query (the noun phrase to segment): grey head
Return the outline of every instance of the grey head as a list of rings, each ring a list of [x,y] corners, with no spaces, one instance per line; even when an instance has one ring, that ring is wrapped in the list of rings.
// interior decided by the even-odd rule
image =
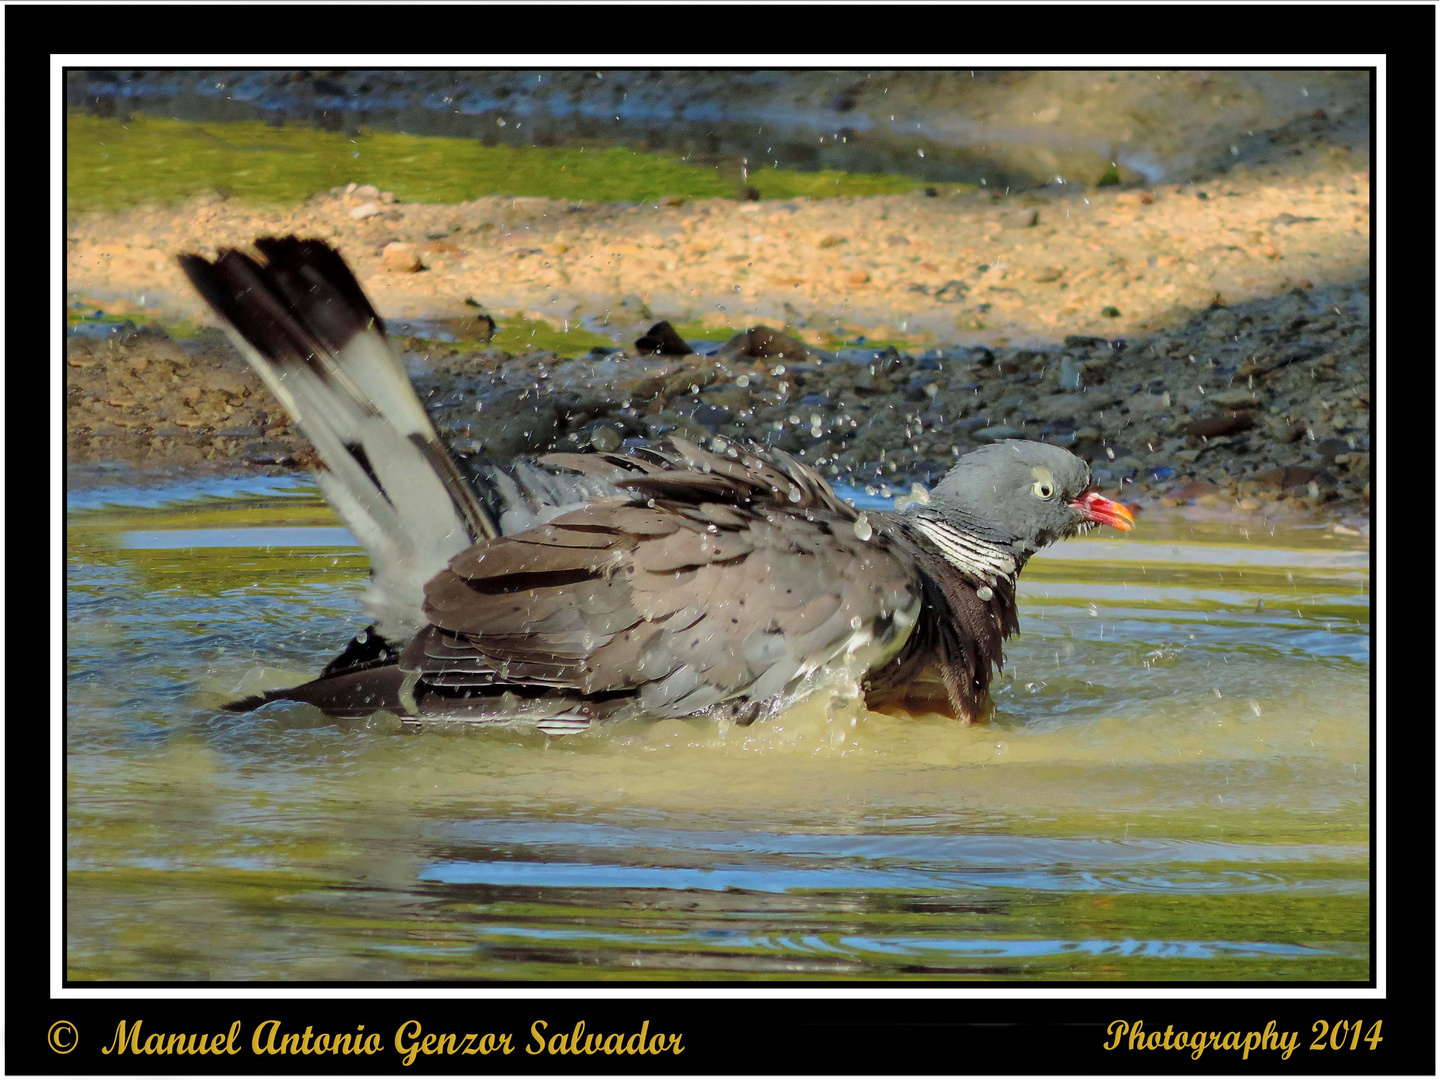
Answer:
[[[965,454],[930,493],[930,503],[911,511],[940,522],[967,536],[1006,549],[1022,565],[1028,557],[1049,544],[1101,523],[1127,530],[1133,527],[1133,517],[1124,506],[1087,491],[1091,481],[1090,468],[1084,461],[1059,446],[1031,441],[1003,440]]]

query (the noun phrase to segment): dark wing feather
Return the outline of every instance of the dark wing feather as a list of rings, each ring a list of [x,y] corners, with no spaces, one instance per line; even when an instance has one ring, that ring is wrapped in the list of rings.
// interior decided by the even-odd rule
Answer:
[[[622,454],[551,454],[540,459],[542,464],[586,474],[647,496],[664,497],[675,501],[720,502],[732,505],[767,504],[794,510],[822,509],[853,518],[855,511],[835,494],[823,477],[785,452],[773,448],[733,445],[723,452],[707,450],[683,439],[672,438]]]
[[[688,715],[729,701],[769,699],[782,694],[815,667],[848,648],[858,635],[889,633],[897,612],[918,606],[920,586],[907,554],[901,546],[858,539],[854,511],[828,493],[828,484],[802,467],[781,469],[750,453],[736,460],[674,442],[631,456],[554,456],[546,463],[602,475],[617,486],[643,480],[634,499],[603,498],[524,532],[475,545],[459,555],[427,587],[425,613],[432,625],[401,654],[400,666],[419,673],[421,685],[485,694],[511,690],[553,695],[572,711],[600,698],[608,712],[620,703],[651,716]]]

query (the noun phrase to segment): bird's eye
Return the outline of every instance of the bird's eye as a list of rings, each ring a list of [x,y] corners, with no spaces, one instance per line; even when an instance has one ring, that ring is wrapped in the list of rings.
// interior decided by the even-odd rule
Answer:
[[[1055,494],[1055,487],[1050,481],[1044,480],[1039,480],[1034,485],[1032,490],[1037,497],[1048,500]]]

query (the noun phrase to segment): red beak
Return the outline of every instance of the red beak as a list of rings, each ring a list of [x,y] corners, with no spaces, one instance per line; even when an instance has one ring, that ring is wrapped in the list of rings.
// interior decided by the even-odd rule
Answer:
[[[1128,531],[1134,528],[1135,523],[1132,513],[1123,505],[1105,498],[1097,493],[1091,492],[1081,496],[1069,505],[1079,509],[1084,520],[1091,522],[1107,525],[1120,530]]]

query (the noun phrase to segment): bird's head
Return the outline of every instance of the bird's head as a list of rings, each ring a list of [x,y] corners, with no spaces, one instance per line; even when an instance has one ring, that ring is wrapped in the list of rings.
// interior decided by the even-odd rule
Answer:
[[[1134,518],[1126,507],[1087,490],[1092,482],[1088,464],[1059,446],[1029,441],[1007,440],[981,447],[962,457],[930,494],[930,502],[919,512],[985,541],[1006,547],[1022,560],[1051,543],[1102,524],[1126,531],[1134,527]]]

